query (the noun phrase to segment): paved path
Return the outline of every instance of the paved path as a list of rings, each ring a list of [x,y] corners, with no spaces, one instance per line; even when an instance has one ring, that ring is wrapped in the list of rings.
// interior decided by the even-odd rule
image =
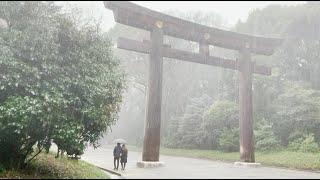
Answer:
[[[260,166],[262,167],[244,167],[234,166],[233,163],[229,163],[216,161],[190,158],[177,157],[161,155],[159,160],[165,162],[165,166],[163,167],[145,169],[136,167],[136,162],[141,160],[141,152],[133,152],[129,149],[127,169],[124,172],[120,170],[118,171],[122,174],[124,178],[128,178],[133,179],[137,178],[142,179],[149,179],[159,178],[163,179],[176,178],[193,178],[191,179],[199,178],[203,179],[212,178],[235,178],[239,179],[246,178],[266,178],[271,179],[280,178],[301,179],[299,178],[312,179],[316,179],[320,178],[320,173],[283,169]],[[112,149],[106,147],[102,147],[95,150],[93,148],[89,148],[82,157],[83,160],[101,167],[113,170],[113,164]]]

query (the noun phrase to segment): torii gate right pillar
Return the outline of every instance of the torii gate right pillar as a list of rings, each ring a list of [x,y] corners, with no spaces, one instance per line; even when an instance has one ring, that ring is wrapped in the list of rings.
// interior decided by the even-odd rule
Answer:
[[[239,52],[239,107],[240,119],[239,117],[240,137],[240,160],[243,162],[251,162],[249,163],[255,162],[254,149],[253,131],[253,127],[252,92],[252,79],[253,65],[251,61],[251,55],[249,50],[246,48]]]

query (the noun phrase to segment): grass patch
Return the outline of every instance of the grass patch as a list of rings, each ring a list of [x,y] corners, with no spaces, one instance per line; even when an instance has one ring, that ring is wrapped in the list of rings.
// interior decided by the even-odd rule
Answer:
[[[297,169],[308,170],[314,170],[319,171],[320,169],[320,154],[318,153],[306,153],[300,152],[284,151],[280,151],[278,152],[274,152],[262,153],[260,152],[256,153],[256,161],[266,165],[273,166],[284,167]]]
[[[94,166],[81,160],[75,160],[64,157],[56,159],[53,154],[50,153],[48,154],[43,153],[36,157],[36,158],[33,162],[28,165],[26,169],[22,170],[6,170],[0,173],[0,178],[10,178],[41,179],[108,179],[110,178],[106,173]]]
[[[275,152],[256,152],[255,155],[256,161],[263,165],[288,168],[304,170],[309,170],[320,171],[320,153],[309,153],[295,152],[282,150]],[[178,149],[172,149],[160,147],[160,153],[163,155],[167,155],[185,157],[214,160],[225,161],[230,162],[239,161],[240,154],[237,152],[228,153],[219,151],[209,150],[200,150]],[[133,146],[128,146],[128,149],[132,151],[141,151],[141,148]]]

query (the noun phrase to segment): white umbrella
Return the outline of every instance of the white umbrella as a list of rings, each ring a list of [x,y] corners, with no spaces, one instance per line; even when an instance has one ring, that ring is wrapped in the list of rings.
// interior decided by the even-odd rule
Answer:
[[[115,139],[114,141],[113,139],[113,143],[115,143],[126,144],[127,142],[123,139]]]

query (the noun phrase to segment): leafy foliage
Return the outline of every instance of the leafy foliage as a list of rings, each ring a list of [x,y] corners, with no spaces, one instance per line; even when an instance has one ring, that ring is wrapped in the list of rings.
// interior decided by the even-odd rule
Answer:
[[[319,100],[320,96],[319,91],[304,87],[297,83],[289,82],[284,85],[284,92],[278,96],[278,97],[274,102],[274,115],[272,119],[273,121],[275,134],[279,136],[283,145],[287,145],[289,139],[292,134],[298,132],[302,132],[299,134],[310,133],[315,133],[318,140],[319,138],[318,128],[320,121],[319,113],[320,107]]]
[[[8,28],[0,29],[0,144],[0,162],[7,162],[9,166],[21,167],[28,161],[27,159],[33,151],[33,146],[37,145],[39,152],[44,148],[48,149],[53,141],[62,149],[73,155],[81,155],[87,142],[97,147],[97,141],[107,129],[116,121],[123,87],[123,75],[119,68],[119,63],[112,55],[109,40],[105,38],[96,26],[80,26],[77,21],[67,14],[62,13],[61,9],[52,2],[18,2],[0,2],[0,18],[5,20],[8,24]]]
[[[186,112],[182,117],[178,117],[180,121],[176,124],[172,124],[176,122],[176,119],[172,119],[170,124],[171,132],[168,137],[171,138],[170,142],[174,143],[168,145],[173,147],[194,148],[205,148],[207,145],[206,141],[207,141],[206,137],[203,135],[204,131],[204,120],[202,116],[211,99],[207,95],[203,95],[202,97],[196,98],[191,99],[189,104],[186,108]]]
[[[212,145],[211,147],[218,150],[221,144],[225,144],[221,141],[219,144],[220,138],[226,138],[225,141],[229,141],[234,142],[239,141],[239,137],[231,141],[231,137],[234,137],[234,132],[236,132],[235,128],[239,127],[238,126],[238,107],[234,102],[225,100],[223,101],[217,101],[211,105],[209,109],[205,112],[204,111],[205,127],[206,134],[211,140]],[[232,135],[230,136],[226,135],[228,130]],[[220,137],[223,135],[225,137]]]
[[[229,129],[224,128],[222,132],[221,133],[218,144],[219,144],[219,149],[225,152],[234,152],[239,151],[239,128],[235,128]]]
[[[315,142],[314,135],[312,134],[308,134],[310,135],[305,135],[302,137],[294,140],[289,143],[288,147],[290,150],[302,152],[310,152],[314,153],[319,152],[319,145]]]
[[[280,148],[280,143],[279,141],[272,130],[272,126],[265,120],[261,122],[260,123],[257,129],[257,130],[254,131],[255,137],[255,149],[257,149],[259,151],[272,151],[276,150]]]
[[[237,107],[234,102],[226,101],[216,101],[213,105],[209,106],[209,105],[212,100],[207,96],[202,96],[199,98],[193,98],[188,106],[187,105],[186,111],[182,116],[175,119],[171,119],[169,126],[169,130],[167,135],[165,141],[164,145],[168,147],[179,148],[221,149],[227,151],[234,151],[238,149],[239,143],[239,136],[237,127],[238,123],[238,112]]]
[[[293,141],[303,137],[304,134],[314,134],[314,140],[319,145],[319,122],[320,118],[319,93],[319,79],[320,65],[319,61],[320,56],[319,51],[319,31],[317,31],[319,24],[319,4],[307,3],[295,6],[287,6],[273,5],[262,9],[258,9],[251,12],[246,22],[239,22],[236,27],[237,31],[252,34],[275,37],[277,34],[285,39],[284,43],[276,52],[272,57],[265,57],[253,56],[256,61],[275,67],[271,77],[261,78],[256,76],[254,86],[254,99],[255,121],[259,124],[262,119],[266,120],[265,124],[269,126],[265,131],[268,131],[268,137],[275,137],[267,140],[271,142],[276,143],[275,139],[279,139],[282,146],[286,147],[289,142],[293,143]],[[256,133],[262,133],[262,126],[256,128]]]

